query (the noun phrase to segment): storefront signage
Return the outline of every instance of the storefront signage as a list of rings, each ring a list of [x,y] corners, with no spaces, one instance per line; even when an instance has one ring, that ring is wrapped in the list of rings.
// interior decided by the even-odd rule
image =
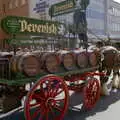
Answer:
[[[46,1],[40,1],[36,3],[34,9],[33,7],[33,11],[37,12],[35,13],[45,12],[46,8],[48,8],[49,5],[48,5]]]
[[[51,17],[58,16],[59,15],[68,13],[73,12],[77,9],[82,10],[86,10],[86,9],[89,4],[89,0],[67,0],[60,2],[52,5],[49,10],[49,14]]]
[[[9,16],[5,18],[4,18],[1,23],[3,30],[10,34],[23,34],[27,33],[32,35],[33,34],[44,34],[59,35],[64,34],[65,30],[65,28],[63,24],[56,22],[50,21],[46,21],[34,19],[27,18],[23,17]]]
[[[76,4],[75,5],[75,0],[68,0],[55,4],[53,4],[49,10],[50,17],[51,16],[53,17],[61,14],[72,12],[70,11],[74,11],[72,10],[74,9]]]

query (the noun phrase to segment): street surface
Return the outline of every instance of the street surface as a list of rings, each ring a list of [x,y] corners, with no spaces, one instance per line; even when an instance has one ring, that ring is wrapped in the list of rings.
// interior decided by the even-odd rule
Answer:
[[[120,90],[112,90],[112,91],[110,95],[111,96],[101,96],[101,97],[97,104],[94,108],[93,110],[89,111],[85,111],[84,109],[80,109],[81,107],[82,100],[82,96],[81,94],[83,93],[73,93],[70,97],[70,104],[68,112],[65,117],[64,120],[120,120]],[[12,114],[2,118],[0,120],[24,120],[24,119],[23,115],[24,116],[23,112],[19,112]],[[1,114],[0,118],[2,116]]]

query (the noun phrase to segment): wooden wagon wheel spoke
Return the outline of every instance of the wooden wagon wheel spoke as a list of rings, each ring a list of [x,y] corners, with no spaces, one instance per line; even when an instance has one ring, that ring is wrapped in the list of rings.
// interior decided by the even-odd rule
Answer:
[[[56,103],[64,102],[65,99],[59,99],[55,101],[57,102]]]
[[[35,119],[38,115],[39,114],[42,112],[39,110],[38,110],[34,112],[33,116],[30,117],[33,119]]]
[[[51,90],[52,85],[50,84],[48,84],[48,90],[47,88],[48,94],[48,96],[51,96],[52,88]]]
[[[59,84],[55,85],[55,86],[51,91],[51,96],[55,97],[57,93],[59,90],[60,85],[59,87],[59,85],[61,84]]]
[[[56,104],[57,105],[53,106],[56,110],[57,108],[57,111],[62,112],[62,108],[59,108],[61,107]]]
[[[33,107],[40,107],[41,104],[39,103],[33,103],[35,104],[30,104],[31,109]]]
[[[68,106],[68,89],[66,83],[60,78],[56,76],[52,75],[48,76],[46,76],[42,78],[36,82],[28,93],[25,102],[25,114],[26,120],[34,120],[37,116],[38,120],[62,120],[67,110]],[[36,107],[38,104],[39,108],[32,114],[32,110],[36,110],[31,108],[33,108],[32,106]],[[30,105],[30,101],[33,101],[31,100],[35,100],[35,102],[37,102],[32,105]],[[48,117],[52,116],[52,119]],[[39,89],[38,88],[37,90],[38,86],[40,86]],[[62,94],[62,95],[59,94],[63,93]],[[39,115],[40,113],[40,117]]]
[[[40,113],[43,115],[40,115],[39,120],[43,120],[43,119],[45,116],[45,111]],[[33,120],[34,120],[34,119],[33,118]]]
[[[54,110],[53,110],[52,106],[47,107],[49,108],[50,112],[51,112],[53,117],[55,116]]]
[[[58,90],[53,93],[54,94],[54,98],[55,97],[63,92],[62,88],[60,91]]]
[[[92,109],[95,105],[100,96],[100,85],[99,81],[95,78],[94,77],[92,78],[88,81],[87,86],[85,86],[84,91],[84,107],[87,109]]]
[[[35,108],[37,110],[34,113],[31,118],[34,120],[37,117],[37,115],[44,111],[45,108],[44,102],[38,105],[37,105],[38,103],[32,105],[33,106],[34,105]],[[31,105],[30,106],[31,106]],[[35,106],[36,105],[36,106]]]

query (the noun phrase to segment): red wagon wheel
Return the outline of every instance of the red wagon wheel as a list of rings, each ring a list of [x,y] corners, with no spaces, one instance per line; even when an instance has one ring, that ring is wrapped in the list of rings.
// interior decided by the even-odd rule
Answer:
[[[88,110],[93,108],[98,100],[100,96],[100,91],[101,87],[100,89],[100,83],[96,78],[92,77],[89,81],[88,79],[88,82],[86,86],[84,88],[84,93],[83,91],[84,97],[84,104],[83,104],[86,110],[87,109]]]
[[[66,83],[59,77],[53,75],[50,75],[43,77],[35,83],[31,89],[28,93],[25,102],[25,110],[24,108],[25,116],[26,120],[36,120],[34,119],[43,120],[62,120],[68,108],[69,98],[68,89]]]

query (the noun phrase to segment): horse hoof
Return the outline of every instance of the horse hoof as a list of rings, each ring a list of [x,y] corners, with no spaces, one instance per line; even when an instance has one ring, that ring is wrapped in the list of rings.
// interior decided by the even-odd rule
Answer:
[[[105,95],[106,96],[110,95],[110,90],[107,85],[108,84],[104,83],[101,88],[101,95]]]
[[[112,83],[112,87],[115,88],[119,88],[120,87],[119,83],[120,85],[120,79],[119,81],[120,77],[118,75],[114,75],[116,76],[113,76]]]
[[[119,78],[119,83],[118,87],[120,90],[120,75]]]

